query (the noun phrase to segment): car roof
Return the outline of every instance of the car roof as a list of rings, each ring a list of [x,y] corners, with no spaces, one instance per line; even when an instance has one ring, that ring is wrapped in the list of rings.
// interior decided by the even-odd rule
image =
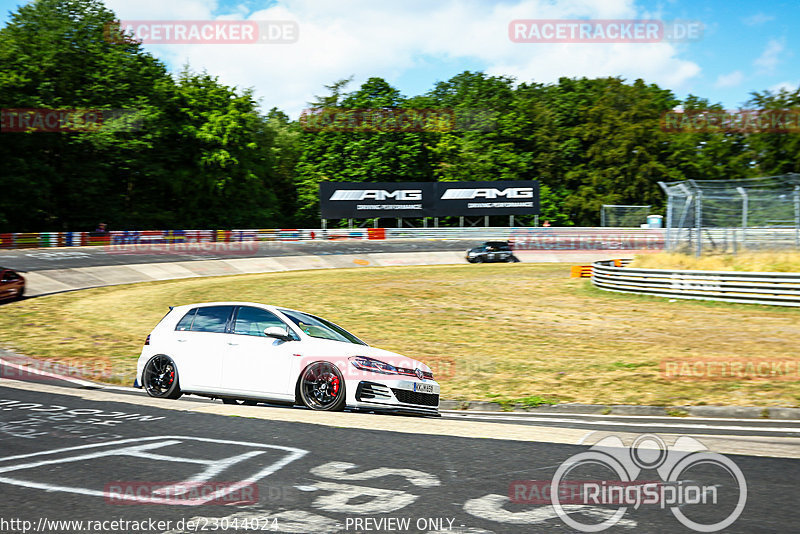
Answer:
[[[221,301],[217,302],[204,302],[181,305],[172,307],[173,310],[178,310],[180,311],[198,307],[221,306],[251,306],[272,309],[292,311],[298,311],[300,310],[295,310],[285,307],[260,303],[243,301]],[[308,312],[299,312],[303,314]]]

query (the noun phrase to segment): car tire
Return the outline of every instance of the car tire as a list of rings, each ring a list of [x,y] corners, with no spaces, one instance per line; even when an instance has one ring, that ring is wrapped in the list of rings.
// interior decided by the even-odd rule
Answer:
[[[155,355],[145,365],[142,375],[142,386],[149,396],[158,398],[177,399],[182,395],[179,385],[179,380],[177,368],[173,360],[169,357],[165,355]]]
[[[298,383],[298,394],[303,405],[313,410],[322,411],[340,411],[344,409],[346,397],[345,392],[345,382],[341,372],[337,366],[329,362],[323,362],[312,363],[301,373]]]

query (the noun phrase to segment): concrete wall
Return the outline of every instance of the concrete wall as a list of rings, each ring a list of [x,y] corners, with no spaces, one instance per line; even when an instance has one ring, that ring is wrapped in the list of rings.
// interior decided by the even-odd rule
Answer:
[[[95,287],[154,281],[201,277],[318,269],[427,265],[466,264],[463,251],[435,252],[316,255],[277,257],[241,258],[222,260],[209,260],[106,266],[43,270],[26,273],[26,296],[35,296]],[[590,263],[594,261],[620,257],[621,251],[594,251],[572,252],[546,251],[518,251],[517,255],[522,261],[531,263],[550,262]],[[625,255],[629,256],[637,251],[624,251]]]

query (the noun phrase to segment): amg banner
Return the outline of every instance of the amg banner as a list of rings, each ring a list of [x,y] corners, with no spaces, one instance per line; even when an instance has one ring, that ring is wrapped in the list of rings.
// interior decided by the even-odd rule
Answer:
[[[434,198],[433,183],[417,182],[390,183],[380,182],[376,183],[360,182],[321,182],[319,192],[321,219],[352,218],[399,217],[426,217],[433,216],[433,204]]]
[[[539,213],[539,185],[537,181],[491,181],[487,182],[405,182],[397,183],[339,182],[320,182],[319,196],[322,219],[392,217],[426,217],[504,215],[527,215]]]
[[[436,201],[435,206],[436,216],[473,216],[496,215],[534,215],[539,214],[539,181],[492,181],[488,182],[435,182]]]

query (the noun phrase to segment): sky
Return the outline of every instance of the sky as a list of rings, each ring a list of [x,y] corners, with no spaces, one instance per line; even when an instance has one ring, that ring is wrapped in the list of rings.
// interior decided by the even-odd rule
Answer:
[[[144,48],[176,72],[187,62],[194,71],[206,70],[226,84],[241,88],[252,87],[264,111],[277,106],[295,119],[315,96],[329,94],[324,86],[352,75],[351,91],[371,76],[382,77],[407,96],[422,94],[439,82],[467,70],[514,77],[518,82],[553,83],[560,77],[588,77],[619,76],[630,81],[640,78],[673,91],[681,99],[692,93],[733,110],[744,105],[753,91],[796,89],[800,83],[800,31],[800,1],[664,0],[660,1],[628,0],[228,0],[104,0],[123,21],[194,21],[217,20],[294,21],[297,33],[293,42],[245,44],[144,44]],[[642,43],[513,42],[509,34],[509,23],[521,19],[538,21],[535,26],[543,33],[545,20],[631,20],[686,21],[702,24],[702,32],[693,39]],[[19,0],[0,0],[0,26],[5,25],[10,13],[26,2]]]

